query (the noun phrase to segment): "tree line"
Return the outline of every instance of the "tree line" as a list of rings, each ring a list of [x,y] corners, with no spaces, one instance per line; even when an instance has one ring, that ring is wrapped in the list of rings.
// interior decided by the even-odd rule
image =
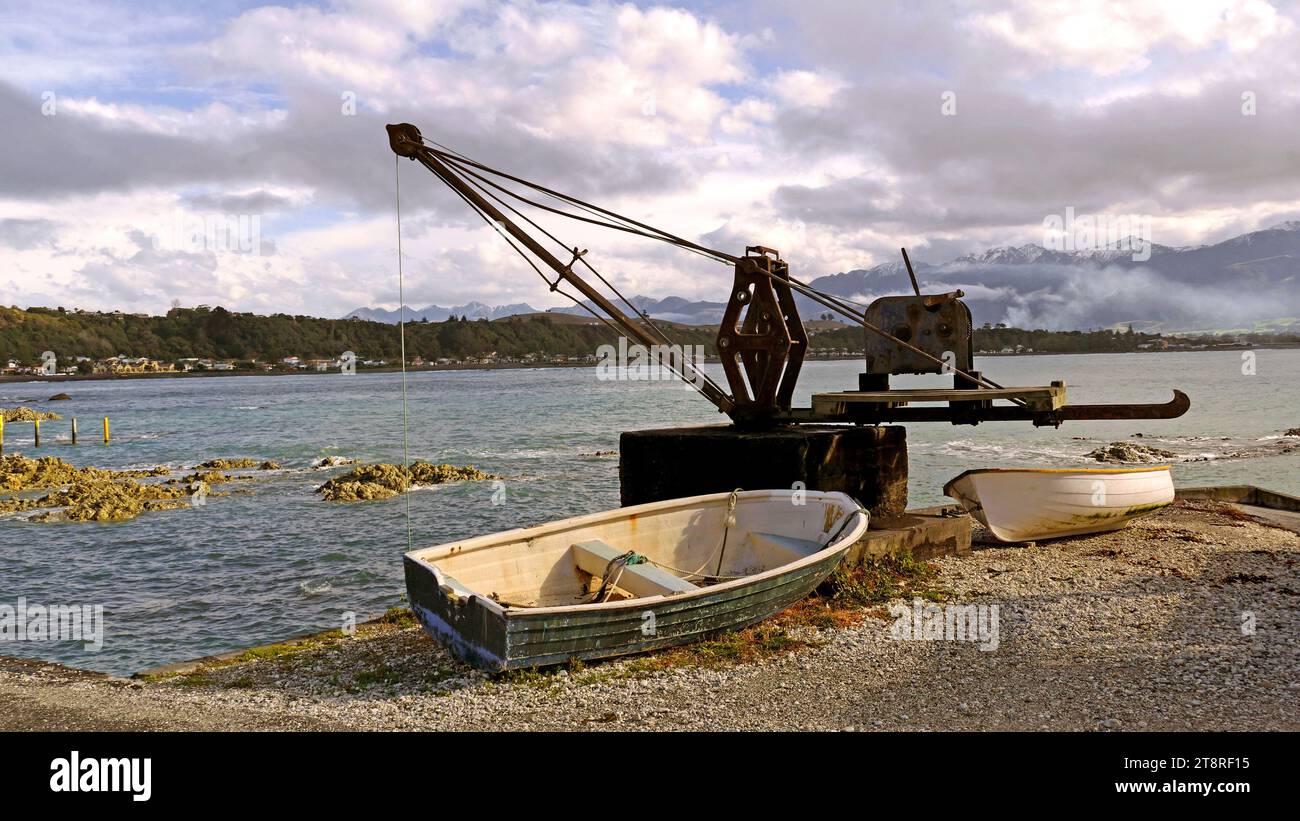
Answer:
[[[36,363],[44,351],[54,351],[62,362],[77,355],[98,359],[119,355],[170,361],[188,358],[269,362],[292,356],[304,358],[334,358],[349,350],[362,359],[398,360],[401,342],[395,325],[365,320],[339,320],[287,314],[261,315],[231,312],[221,307],[173,308],[165,316],[69,311],[59,308],[0,308],[0,359]],[[498,357],[551,356],[581,356],[594,353],[601,344],[616,343],[618,333],[604,324],[580,324],[543,315],[532,315],[492,321],[454,317],[442,322],[416,322],[406,324],[407,357],[429,360],[479,358],[495,353]],[[1023,348],[1046,353],[1118,352],[1149,347],[1163,338],[1158,334],[1109,331],[1055,331],[1008,328],[976,328],[973,339],[975,350],[994,351]],[[865,329],[847,327],[811,334],[811,349],[863,349]],[[682,345],[703,345],[710,356],[715,355],[715,328],[662,324],[673,341]],[[1300,342],[1300,337],[1294,335],[1244,336],[1241,341]],[[1220,344],[1224,340],[1207,337],[1201,341]]]

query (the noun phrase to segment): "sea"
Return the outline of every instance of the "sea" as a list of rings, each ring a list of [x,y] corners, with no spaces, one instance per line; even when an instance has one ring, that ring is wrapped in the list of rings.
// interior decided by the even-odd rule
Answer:
[[[42,424],[42,448],[34,450],[30,423],[5,426],[5,454],[54,455],[78,465],[123,469],[164,465],[180,472],[212,458],[246,457],[280,462],[284,469],[218,488],[246,490],[187,509],[150,512],[123,523],[33,523],[20,514],[0,519],[0,606],[100,606],[104,615],[102,648],[70,641],[0,640],[0,654],[45,659],[115,675],[345,625],[348,616],[361,620],[404,602],[401,555],[408,549],[618,507],[618,435],[624,430],[726,422],[707,401],[679,382],[668,380],[602,380],[592,366],[564,368],[414,372],[404,377],[397,373],[172,378],[0,384],[0,407],[23,405],[56,410],[66,419]],[[1300,448],[1281,455],[1284,431],[1300,425],[1300,349],[1241,350],[978,358],[975,367],[1004,385],[1041,385],[1064,379],[1072,403],[1165,402],[1177,387],[1191,396],[1191,411],[1176,420],[1068,422],[1057,429],[1010,422],[965,426],[936,423],[908,424],[910,506],[940,505],[944,481],[965,470],[984,467],[1094,465],[1087,453],[1113,441],[1129,441],[1175,451],[1174,477],[1179,486],[1246,483],[1300,495]],[[328,503],[314,490],[346,468],[316,469],[311,464],[325,456],[399,464],[407,454],[411,460],[478,466],[503,480],[449,484],[375,502]],[[795,404],[807,404],[811,392],[854,389],[861,366],[857,361],[816,361],[805,364]],[[894,387],[941,386],[940,377],[894,378]],[[79,418],[80,444],[71,446],[68,418]],[[111,419],[111,444],[99,435],[102,417]],[[72,401],[45,403],[55,390],[70,393]]]

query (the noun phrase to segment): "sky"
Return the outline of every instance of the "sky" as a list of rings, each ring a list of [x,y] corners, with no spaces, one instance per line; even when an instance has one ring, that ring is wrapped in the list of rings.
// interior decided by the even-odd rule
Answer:
[[[429,172],[391,154],[384,124],[414,122],[426,137],[505,170],[733,254],[755,244],[778,248],[803,280],[896,260],[900,245],[915,259],[936,264],[994,246],[1044,242],[1044,220],[1065,213],[1149,216],[1152,242],[1173,246],[1213,242],[1300,216],[1300,9],[1263,0],[930,2],[878,3],[767,0],[679,4],[354,0],[315,4],[6,2],[0,12],[0,304],[164,313],[171,305],[221,305],[237,311],[342,316],[357,306],[398,306],[396,183],[400,179],[406,304],[559,304],[563,302]],[[559,228],[623,293],[724,300],[730,269],[664,245],[568,223]]]

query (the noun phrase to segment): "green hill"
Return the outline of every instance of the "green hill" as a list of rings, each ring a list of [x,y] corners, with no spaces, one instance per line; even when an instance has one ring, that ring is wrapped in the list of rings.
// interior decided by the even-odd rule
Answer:
[[[61,362],[79,356],[98,359],[119,354],[168,361],[192,357],[220,359],[274,361],[284,357],[333,358],[351,350],[361,358],[397,360],[400,349],[399,330],[392,324],[359,320],[339,320],[281,314],[266,316],[203,308],[174,308],[164,316],[69,311],[44,308],[0,308],[0,359],[11,359],[34,364],[45,350],[54,351]],[[615,341],[616,333],[602,324],[577,324],[540,315],[500,321],[450,319],[444,322],[412,323],[406,326],[407,357],[421,356],[427,360],[485,355],[494,352],[503,357],[539,354],[570,356],[592,354],[599,345]],[[671,325],[669,335],[679,344],[706,344],[711,351],[714,330]]]

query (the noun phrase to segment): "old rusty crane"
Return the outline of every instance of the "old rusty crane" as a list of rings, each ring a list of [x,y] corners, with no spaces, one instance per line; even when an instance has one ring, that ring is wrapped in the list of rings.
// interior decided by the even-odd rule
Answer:
[[[903,254],[914,294],[879,298],[865,307],[817,290],[794,278],[778,250],[755,245],[738,256],[706,247],[654,227],[487,166],[424,138],[413,124],[387,125],[391,150],[426,167],[499,232],[556,291],[565,294],[619,332],[652,350],[672,342],[647,314],[638,311],[586,260],[586,251],[564,243],[518,209],[512,202],[578,221],[665,242],[734,267],[734,278],[716,343],[727,385],[725,389],[688,361],[675,367],[679,375],[741,427],[762,427],[806,423],[948,422],[958,424],[1016,420],[1055,426],[1066,420],[1174,419],[1187,411],[1191,401],[1177,389],[1172,400],[1159,404],[1067,404],[1064,381],[1037,387],[1003,387],[973,368],[972,321],[962,293],[922,294],[904,249]],[[796,293],[852,320],[867,331],[865,366],[857,390],[813,394],[810,407],[793,407],[794,391],[809,342],[795,302]],[[891,390],[890,376],[921,373],[952,374],[953,386],[945,389]],[[579,265],[614,294],[614,300],[575,269]],[[538,202],[510,187],[524,188],[555,203]],[[573,287],[587,302],[562,290],[563,283]],[[537,262],[553,271],[554,281],[543,273]]]

